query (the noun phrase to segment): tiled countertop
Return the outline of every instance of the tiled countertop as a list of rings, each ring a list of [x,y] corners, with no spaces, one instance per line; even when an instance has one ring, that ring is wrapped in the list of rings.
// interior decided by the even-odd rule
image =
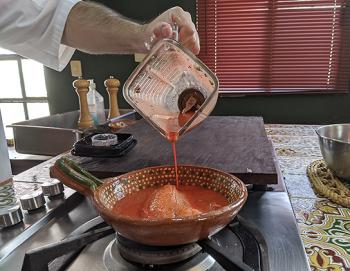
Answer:
[[[326,199],[315,194],[306,175],[306,168],[311,162],[322,158],[319,147],[314,125],[284,125],[273,124],[265,126],[268,136],[272,140],[279,163],[296,218],[312,271],[350,271],[350,209],[335,204]]]

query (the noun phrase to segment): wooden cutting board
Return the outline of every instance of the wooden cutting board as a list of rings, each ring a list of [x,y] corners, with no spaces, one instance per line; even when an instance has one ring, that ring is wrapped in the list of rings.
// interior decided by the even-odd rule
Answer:
[[[245,183],[260,184],[275,184],[278,180],[275,166],[272,146],[266,135],[262,117],[226,117],[213,116],[207,118],[204,122],[194,129],[180,138],[177,144],[178,164],[187,164],[200,165],[214,168],[234,174],[242,179]],[[98,158],[76,157],[72,158],[87,170],[100,177],[106,177],[113,176],[150,166],[173,164],[172,148],[168,141],[164,139],[161,135],[144,120],[140,120],[139,122],[122,130],[123,133],[131,133],[139,143],[126,156],[118,158]]]

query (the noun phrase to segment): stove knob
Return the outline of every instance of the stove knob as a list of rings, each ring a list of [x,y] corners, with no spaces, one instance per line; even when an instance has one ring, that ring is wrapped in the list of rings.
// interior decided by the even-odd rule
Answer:
[[[11,226],[16,224],[22,221],[23,219],[22,211],[21,210],[19,205],[18,204],[9,208],[4,209],[0,209],[0,228],[3,228]]]
[[[26,195],[25,195],[20,198],[20,202],[23,210],[28,210],[28,211],[40,208],[41,207],[45,204],[45,199],[43,195],[43,192],[38,190]]]
[[[49,197],[58,195],[62,193],[64,189],[64,187],[62,183],[59,180],[55,179],[51,179],[50,181],[46,182],[45,182],[41,185],[43,193],[45,196],[49,196]]]

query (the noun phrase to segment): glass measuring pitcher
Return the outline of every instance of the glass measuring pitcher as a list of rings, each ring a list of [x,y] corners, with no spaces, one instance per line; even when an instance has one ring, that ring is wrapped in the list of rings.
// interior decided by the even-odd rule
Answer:
[[[218,96],[218,79],[212,71],[189,51],[181,46],[177,41],[170,39],[165,39],[158,42],[125,82],[123,89],[123,94],[127,102],[145,119],[165,137],[171,141],[175,141],[182,135],[203,121],[211,112],[215,106]]]

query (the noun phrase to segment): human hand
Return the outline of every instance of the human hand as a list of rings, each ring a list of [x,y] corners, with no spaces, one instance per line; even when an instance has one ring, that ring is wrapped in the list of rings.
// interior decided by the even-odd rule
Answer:
[[[175,24],[178,26],[178,42],[190,50],[196,55],[200,52],[200,47],[198,34],[194,24],[192,21],[190,13],[186,12],[180,7],[174,7],[169,9],[160,15],[149,23],[144,25],[145,47],[149,50],[151,46],[159,40],[166,38],[171,38],[173,35],[172,25]]]

